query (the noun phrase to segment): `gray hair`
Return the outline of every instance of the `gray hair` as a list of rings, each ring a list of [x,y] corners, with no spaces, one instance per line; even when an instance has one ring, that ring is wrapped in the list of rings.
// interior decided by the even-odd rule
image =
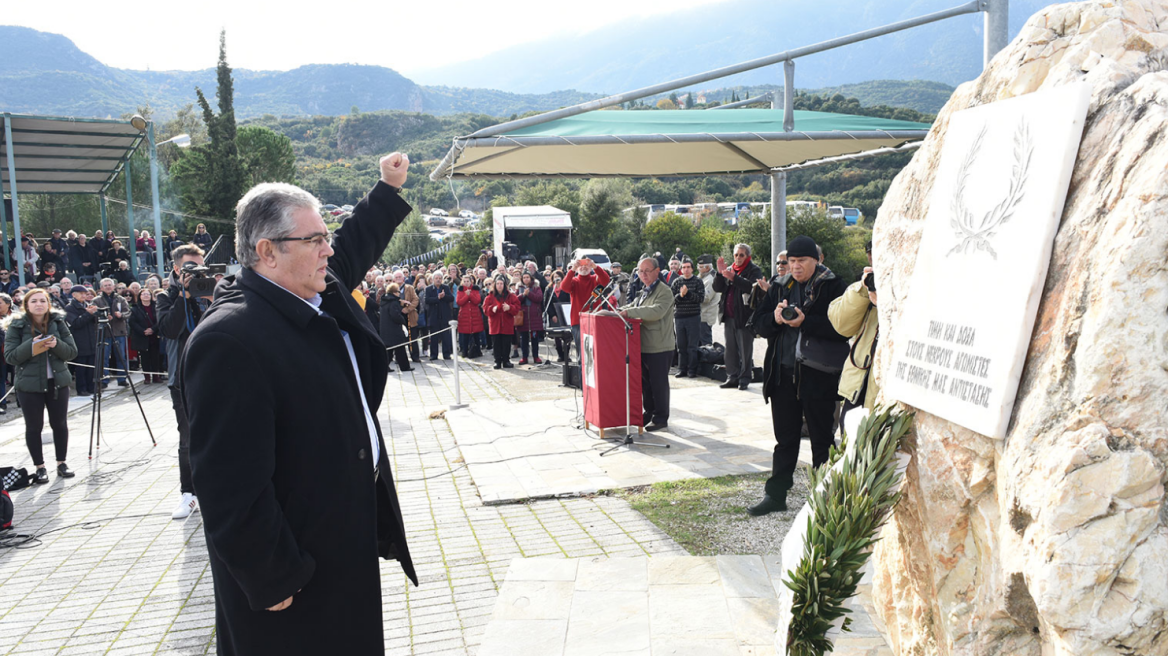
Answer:
[[[296,229],[292,214],[296,209],[309,209],[319,214],[320,203],[316,198],[299,187],[284,183],[262,183],[250,189],[236,205],[236,258],[244,268],[253,268],[259,261],[256,246],[261,239],[277,239],[289,236]]]
[[[743,243],[739,243],[735,245],[735,246],[732,252],[736,252],[740,249],[744,249],[748,257],[752,256],[752,251],[751,247],[747,244]]]
[[[108,282],[114,285],[116,285],[116,281],[114,279],[110,278],[104,278],[99,281],[99,286],[104,286],[106,282]]]
[[[660,268],[660,263],[655,257],[651,256],[641,258],[638,262],[638,269],[640,263],[646,261],[650,261],[653,266],[653,270],[656,270]]]

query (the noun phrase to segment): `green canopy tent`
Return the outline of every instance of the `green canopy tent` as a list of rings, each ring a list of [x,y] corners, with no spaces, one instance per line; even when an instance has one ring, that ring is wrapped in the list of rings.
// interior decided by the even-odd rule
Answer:
[[[795,130],[784,131],[784,112],[765,109],[742,109],[731,111],[598,111],[576,115],[491,136],[459,138],[431,176],[437,178],[656,177],[726,175],[762,173],[826,158],[880,151],[923,139],[929,128],[928,124],[851,115],[806,111],[793,111]]]

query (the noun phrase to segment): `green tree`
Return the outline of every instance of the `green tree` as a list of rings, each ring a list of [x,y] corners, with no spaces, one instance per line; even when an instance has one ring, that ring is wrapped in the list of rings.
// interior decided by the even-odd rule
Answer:
[[[643,232],[647,250],[660,252],[667,255],[672,254],[679,246],[683,252],[690,253],[697,232],[692,222],[688,219],[671,212],[666,212],[660,216],[647,223]]]
[[[236,123],[233,106],[233,82],[226,58],[225,31],[221,31],[217,70],[217,93],[219,114],[215,114],[201,89],[196,87],[197,100],[201,108],[209,139],[209,144],[190,148],[172,169],[185,209],[195,213],[234,219],[234,209],[243,192],[245,173],[238,152]]]
[[[643,233],[646,225],[647,213],[644,208],[637,207],[631,212],[623,213],[614,230],[606,251],[612,260],[622,263],[626,271],[632,271],[639,256],[646,251]]]
[[[598,178],[590,180],[585,184],[580,194],[580,208],[573,241],[576,246],[587,248],[603,248],[607,251],[612,245],[611,238],[615,227],[622,214],[622,210],[634,204],[629,183],[623,180]]]
[[[751,247],[752,253],[752,260],[756,263],[765,271],[772,269],[766,263],[772,259],[770,253],[771,223],[770,212],[769,209],[759,214],[752,214],[740,219],[737,234],[735,241],[741,243],[745,243]],[[787,234],[791,235],[789,226]]]
[[[427,226],[419,213],[415,210],[399,225],[380,259],[382,263],[394,264],[402,262],[411,257],[421,255],[436,247],[436,243],[429,235]]]
[[[264,182],[279,182],[296,183],[295,156],[291,141],[288,137],[261,126],[244,126],[238,131],[237,142],[239,153],[249,185],[255,185]]]
[[[692,244],[693,251],[688,253],[694,259],[703,254],[710,254],[716,258],[721,255],[728,255],[730,246],[733,242],[734,233],[709,226],[703,226],[698,229]]]
[[[677,104],[672,100],[668,98],[663,98],[658,100],[656,104],[656,108],[663,110],[673,110],[677,109]]]
[[[489,229],[472,232],[464,232],[455,237],[456,241],[455,246],[445,254],[444,263],[453,263],[464,262],[468,267],[474,264],[483,250],[492,248],[492,233]]]

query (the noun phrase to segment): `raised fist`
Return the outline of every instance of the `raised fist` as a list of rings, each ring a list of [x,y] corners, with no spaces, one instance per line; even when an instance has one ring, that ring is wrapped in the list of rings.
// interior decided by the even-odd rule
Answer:
[[[409,164],[409,159],[405,154],[398,152],[394,152],[381,158],[380,163],[381,179],[388,184],[395,187],[403,187],[406,180]]]

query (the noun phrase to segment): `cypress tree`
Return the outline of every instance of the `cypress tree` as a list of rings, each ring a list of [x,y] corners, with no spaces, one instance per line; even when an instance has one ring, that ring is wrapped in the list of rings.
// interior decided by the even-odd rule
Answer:
[[[206,211],[215,216],[230,218],[234,216],[235,206],[242,195],[245,177],[236,142],[237,129],[233,106],[233,81],[230,68],[226,59],[225,30],[220,33],[220,48],[217,69],[217,92],[219,115],[215,115],[202,90],[196,87],[197,98],[202,110],[210,142],[206,155],[207,192],[204,200]]]

